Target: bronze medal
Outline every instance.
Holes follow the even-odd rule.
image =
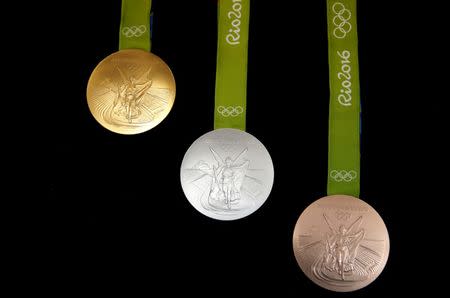
[[[388,258],[390,245],[388,232],[380,215],[368,204],[361,200],[351,196],[343,195],[333,195],[316,200],[303,211],[296,224],[293,236],[293,244],[295,257],[300,267],[307,277],[317,284],[327,289],[340,292],[344,292],[356,290],[366,286],[377,278],[385,266]]]

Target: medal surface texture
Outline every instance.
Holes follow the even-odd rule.
[[[378,277],[387,262],[390,246],[388,232],[380,215],[369,205],[363,201],[354,197],[343,195],[335,195],[322,198],[309,205],[300,216],[296,224],[293,239],[294,254],[299,265],[308,278],[320,286],[333,291],[344,292],[356,290],[365,287]]]
[[[136,134],[144,132],[158,125],[168,114],[172,108],[175,97],[175,81],[171,71],[165,62],[155,55],[146,51],[135,49],[125,49],[112,54],[100,62],[94,70],[89,80],[87,90],[87,97],[89,109],[96,120],[107,129],[120,134]]]
[[[274,177],[274,171],[271,158],[267,150],[261,142],[249,133],[235,129],[223,128],[206,133],[195,141],[185,154],[181,167],[180,176],[183,190],[190,203],[201,213],[212,218],[222,220],[233,220],[242,218],[254,212],[263,204],[270,194]]]

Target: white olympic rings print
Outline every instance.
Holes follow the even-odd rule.
[[[227,107],[223,106],[219,106],[216,111],[224,117],[235,117],[243,113],[244,110],[242,106],[229,106]]]
[[[350,182],[357,178],[357,172],[353,170],[348,171],[344,170],[339,170],[341,171],[336,170],[332,170],[330,173],[330,177],[337,182]]]
[[[351,23],[349,21],[351,18],[351,14],[350,10],[346,9],[344,5],[340,2],[336,2],[332,7],[332,11],[336,14],[333,18],[333,23],[335,26],[334,31],[333,29],[333,34],[336,38],[341,39],[345,38],[347,34],[351,31],[352,27]]]
[[[122,34],[129,38],[134,37],[139,37],[143,35],[147,30],[146,26],[144,25],[139,25],[141,26],[137,26],[123,27],[121,33],[122,31]]]

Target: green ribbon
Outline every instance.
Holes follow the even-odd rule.
[[[329,133],[328,179],[327,191],[328,195],[341,194],[359,197],[360,187],[360,100],[357,29],[356,10],[356,0],[327,0],[328,44],[330,88]]]
[[[151,48],[150,29],[150,20],[151,0],[122,0],[121,17],[119,40],[119,50],[128,49],[141,49],[149,52]]]
[[[245,130],[246,110],[247,67],[250,5],[250,0],[219,0],[218,19],[218,36],[217,59],[215,99],[215,107],[214,128],[232,128]]]

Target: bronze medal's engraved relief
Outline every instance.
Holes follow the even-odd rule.
[[[389,252],[389,236],[383,221],[376,211],[366,203],[359,199],[348,196],[336,195],[320,199],[310,205],[301,215],[295,227],[293,242],[295,256],[303,272],[316,283],[325,288],[336,291],[353,291],[368,285],[380,274],[386,263]]]
[[[142,50],[129,49],[117,52],[105,58],[94,70],[89,80],[87,91],[88,106],[95,119],[104,127],[114,132],[122,134],[135,134],[145,132],[158,124],[167,116],[171,109],[175,98],[175,81],[169,68],[160,58],[153,54]]]

